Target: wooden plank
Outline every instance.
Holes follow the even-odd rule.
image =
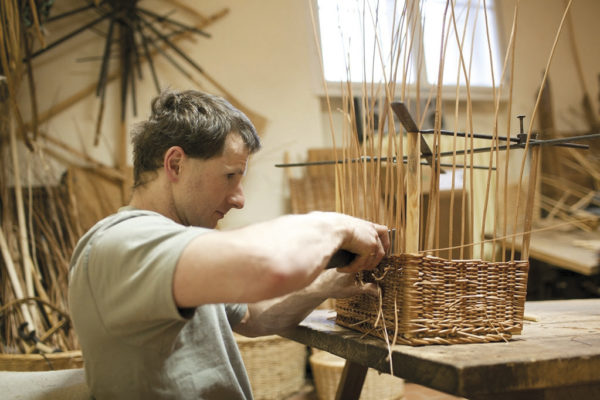
[[[526,315],[535,315],[537,322],[525,321],[523,334],[508,342],[416,347],[396,345],[392,347],[392,360],[395,375],[416,383],[459,396],[468,397],[483,397],[489,394],[516,393],[522,391],[551,392],[560,388],[581,386],[593,391],[600,383],[600,299],[563,301],[529,302],[526,306]],[[383,341],[337,326],[333,320],[335,312],[317,309],[298,328],[287,333],[286,337],[317,348],[325,350],[354,362],[389,373],[388,348]]]

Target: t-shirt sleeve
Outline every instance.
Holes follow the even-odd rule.
[[[161,331],[156,327],[184,320],[175,303],[172,291],[174,270],[184,248],[197,236],[210,231],[204,228],[184,227],[159,216],[142,216],[124,221],[102,232],[90,246],[87,274],[90,290],[105,329],[111,334],[118,335],[139,334]]]
[[[228,321],[231,327],[235,327],[243,318],[246,315],[248,308],[247,304],[227,304],[225,305]]]

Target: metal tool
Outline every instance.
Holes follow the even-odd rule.
[[[326,267],[326,269],[339,268],[345,267],[351,263],[357,256],[356,254],[346,250],[340,249],[333,254]],[[395,242],[396,228],[388,230],[388,233],[390,241],[390,245],[386,255],[389,255],[393,250]]]
[[[27,343],[32,345],[41,353],[53,353],[60,352],[60,350],[49,346],[43,343],[36,335],[36,331],[34,330],[27,332],[28,322],[23,322],[25,323],[20,324],[17,329],[19,337]]]

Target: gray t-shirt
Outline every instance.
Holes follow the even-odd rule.
[[[185,227],[157,213],[124,207],[116,214],[102,220],[80,239],[72,257],[69,275],[69,299],[72,319],[83,353],[87,381],[94,396],[99,399],[153,399],[252,399],[250,384],[231,327],[240,322],[247,310],[247,306],[239,304],[213,304],[200,306],[193,310],[178,310],[172,295],[173,273],[179,257],[186,245],[194,238],[211,230],[194,227]]]

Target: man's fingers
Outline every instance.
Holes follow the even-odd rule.
[[[379,290],[377,285],[373,283],[368,283],[364,284],[358,283],[358,285],[357,286],[361,293],[376,296],[380,295],[379,294],[378,290]]]

